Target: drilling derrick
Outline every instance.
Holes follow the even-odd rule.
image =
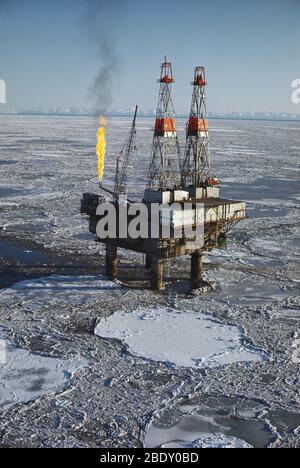
[[[159,80],[160,85],[159,98],[156,118],[152,148],[152,155],[149,173],[148,189],[165,191],[180,186],[180,149],[176,129],[175,114],[171,94],[174,81],[172,68],[172,64],[165,60],[161,67],[161,76]]]
[[[195,70],[194,81],[191,83],[193,87],[193,92],[191,108],[189,120],[186,129],[186,143],[185,158],[182,170],[182,186],[187,187],[191,186],[195,188],[210,186],[212,182],[218,182],[214,179],[211,179],[211,169],[210,156],[209,139],[207,115],[206,94],[206,79],[204,67],[197,67]]]
[[[115,181],[115,189],[114,187],[115,198],[118,199],[121,195],[125,195],[127,192],[127,185],[128,169],[130,161],[131,156],[136,147],[135,143],[136,139],[136,121],[138,109],[138,106],[136,106],[134,117],[131,128],[124,146],[121,151],[117,159],[117,163]]]

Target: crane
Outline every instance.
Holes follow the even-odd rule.
[[[134,150],[136,150],[135,139],[136,141],[136,121],[138,109],[138,106],[136,106],[133,120],[131,128],[124,145],[118,156],[117,160],[115,180],[114,194],[116,201],[121,195],[125,195],[127,192],[127,182],[128,168],[131,156]]]

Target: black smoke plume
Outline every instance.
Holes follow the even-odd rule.
[[[122,18],[124,18],[126,7],[126,0],[87,0],[88,10],[88,14],[86,20],[86,24],[88,35],[94,50],[96,50],[96,59],[99,64],[98,72],[91,86],[89,93],[90,98],[94,100],[94,104],[98,113],[103,113],[108,109],[112,102],[112,91],[114,83],[120,67],[121,57],[116,44],[116,36],[117,32],[122,26]]]

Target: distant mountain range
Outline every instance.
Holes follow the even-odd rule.
[[[209,114],[209,118],[214,119],[228,119],[251,120],[267,120],[290,121],[300,121],[300,114],[280,113],[263,112],[229,113],[219,113],[213,112]],[[19,112],[7,109],[0,109],[0,115],[24,115],[59,116],[96,116],[100,113],[94,110],[81,108],[74,108],[54,108],[50,109],[42,108],[38,108],[21,111]],[[134,110],[128,109],[114,109],[104,114],[108,116],[114,116],[125,117],[132,116]],[[141,117],[155,117],[155,110],[144,111],[140,110],[138,115]],[[188,113],[177,113],[177,117],[188,117]]]

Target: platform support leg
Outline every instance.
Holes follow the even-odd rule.
[[[146,262],[145,266],[147,271],[150,271],[151,269],[152,260],[151,255],[146,255]]]
[[[151,262],[151,289],[153,290],[160,291],[164,289],[163,274],[164,276],[164,260],[160,259],[161,258],[152,257]]]
[[[191,259],[191,279],[194,290],[200,287],[202,281],[203,261],[203,255],[201,251],[197,251],[192,254]]]
[[[115,279],[117,275],[117,247],[116,247],[108,245],[106,247],[106,276],[112,279]]]

